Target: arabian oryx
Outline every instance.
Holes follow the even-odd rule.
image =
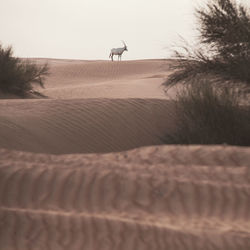
[[[124,45],[124,47],[120,48],[115,48],[111,49],[110,55],[109,56],[113,62],[113,57],[114,55],[118,55],[118,60],[120,59],[121,62],[121,57],[124,51],[128,51],[127,47],[124,41],[122,41]]]

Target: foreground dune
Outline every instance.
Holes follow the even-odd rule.
[[[0,178],[1,225],[0,240],[2,249],[84,249],[88,250],[101,249],[151,249],[191,249],[204,249],[246,250],[250,248],[250,149],[214,146],[208,147],[192,146],[188,147],[180,146],[162,146],[137,149],[121,153],[81,155],[64,155],[60,156],[46,155],[40,155],[3,150],[0,151]]]
[[[16,96],[4,96],[5,100],[0,100],[0,250],[154,250],[250,250],[250,148],[222,146],[161,146],[165,134],[175,130],[176,114],[174,101],[168,99],[174,96],[174,90],[166,97],[161,85],[165,78],[170,72],[166,70],[171,63],[166,60],[146,60],[121,62],[36,59],[37,64],[48,61],[51,67],[51,73],[47,81],[46,88],[39,90],[48,97],[44,99],[8,99]]]

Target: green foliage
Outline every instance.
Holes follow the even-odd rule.
[[[39,84],[42,88],[44,85],[44,80],[46,75],[48,75],[48,66],[47,64],[40,66],[37,65],[28,61],[25,61],[15,57],[13,57],[13,52],[11,47],[3,48],[0,44],[0,91],[4,93],[9,93],[21,96],[26,96],[27,92],[33,90],[32,83]]]
[[[195,82],[186,86],[178,92],[176,106],[178,117],[178,119],[175,132],[167,135],[164,139],[164,142],[168,144],[224,144],[224,143],[232,145],[250,146],[250,107],[240,105],[240,98],[238,93],[234,90],[224,87],[216,88],[207,80]]]

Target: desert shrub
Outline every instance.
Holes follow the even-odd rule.
[[[48,66],[47,64],[40,66],[30,62],[30,61],[17,58],[13,56],[13,51],[11,47],[3,48],[0,44],[0,91],[4,93],[9,93],[21,96],[26,96],[27,92],[33,89],[32,83],[39,84],[42,88],[44,85],[44,81],[45,77],[48,73]]]
[[[250,146],[250,107],[241,105],[240,102],[240,97],[236,90],[231,89],[224,87],[219,88],[212,85],[210,81],[206,80],[198,81],[191,84],[185,85],[182,89],[177,92],[176,108],[178,117],[175,131],[164,138],[164,142],[168,144],[225,144],[246,146]]]
[[[199,38],[200,44],[202,49],[194,49],[186,45],[183,46],[184,52],[175,51],[175,56],[177,59],[177,63],[174,67],[174,72],[165,83],[166,86],[170,86],[175,84],[178,82],[186,82],[202,75],[207,75],[208,74],[216,80],[225,80],[233,82],[245,82],[249,87],[250,83],[250,16],[246,7],[231,0],[214,0],[209,2],[205,8],[196,9],[196,16],[200,25],[199,30],[200,34]]]

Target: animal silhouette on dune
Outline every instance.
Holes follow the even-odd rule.
[[[118,55],[118,61],[120,60],[121,62],[121,58],[124,51],[128,51],[127,46],[124,41],[122,41],[124,45],[124,47],[120,48],[115,48],[111,49],[111,51],[109,57],[113,62],[113,57],[114,55]]]

